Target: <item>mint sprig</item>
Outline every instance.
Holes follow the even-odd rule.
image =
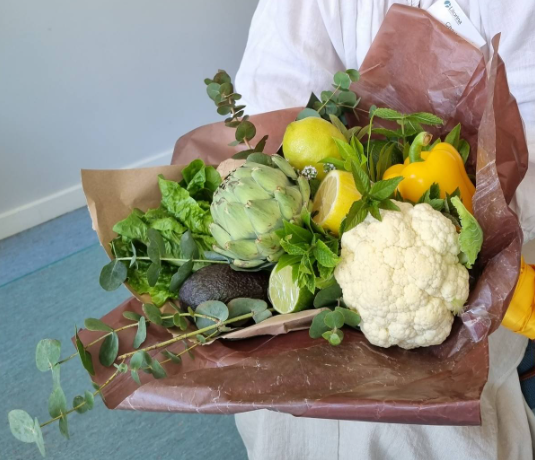
[[[316,289],[324,287],[332,282],[334,269],[340,260],[339,253],[339,240],[327,233],[312,220],[310,211],[304,209],[301,216],[304,227],[300,227],[285,220],[284,227],[276,231],[280,239],[280,244],[285,253],[278,261],[276,269],[279,270],[287,266],[292,266],[293,270],[292,274],[294,281],[302,288],[307,288],[310,292],[315,293]]]
[[[342,233],[350,230],[365,220],[369,213],[380,222],[382,219],[379,209],[399,211],[399,208],[390,198],[394,193],[399,184],[404,179],[401,176],[372,183],[366,171],[356,163],[352,161],[351,168],[356,188],[362,196],[360,200],[354,202],[342,224]]]

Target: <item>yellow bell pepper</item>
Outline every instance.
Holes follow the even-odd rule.
[[[398,187],[399,192],[403,198],[417,202],[424,193],[435,183],[439,185],[441,198],[446,198],[446,193],[451,194],[459,187],[461,200],[469,212],[473,214],[472,205],[472,198],[475,192],[475,188],[467,175],[462,158],[458,151],[449,143],[441,142],[429,151],[422,151],[422,147],[428,145],[432,137],[429,133],[423,132],[417,135],[410,147],[409,155],[403,164],[399,164],[392,166],[385,171],[382,179],[386,180],[400,176],[404,177]]]
[[[535,337],[535,267],[531,265],[526,264],[522,257],[520,275],[510,304],[502,321],[502,325],[512,331],[526,336],[533,340]]]

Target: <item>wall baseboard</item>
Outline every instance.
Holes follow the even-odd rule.
[[[82,189],[81,182],[75,185],[61,190],[57,192],[5,212],[0,215],[0,240],[40,224],[86,205],[85,196]],[[126,166],[122,169],[128,169],[170,164],[173,149],[148,157]]]

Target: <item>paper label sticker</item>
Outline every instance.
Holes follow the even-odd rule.
[[[439,0],[428,8],[428,12],[447,27],[479,48],[480,48],[486,44],[485,40],[455,0]]]

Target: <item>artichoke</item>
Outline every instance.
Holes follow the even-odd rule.
[[[231,259],[237,268],[258,268],[277,261],[284,252],[281,247],[275,231],[283,226],[284,221],[300,224],[302,207],[307,205],[310,197],[310,188],[307,180],[297,174],[293,167],[281,156],[255,153],[249,156],[247,162],[229,174],[214,194],[211,209],[213,220],[210,230],[217,244],[213,248],[216,252]]]

